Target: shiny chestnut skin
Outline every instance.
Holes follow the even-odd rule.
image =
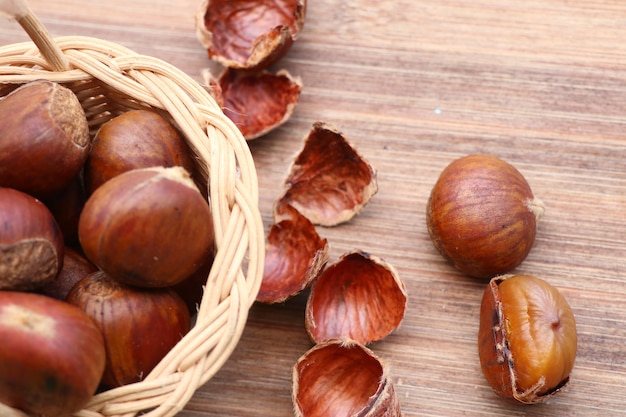
[[[489,278],[512,271],[527,257],[534,243],[538,223],[544,212],[544,204],[534,196],[530,187],[523,175],[512,165],[492,155],[477,154],[463,157],[452,161],[442,172],[432,190],[427,204],[426,219],[430,237],[437,250],[460,271],[467,275],[479,278]]]
[[[572,309],[563,295],[545,280],[529,275],[505,275],[492,279],[484,291],[481,307],[478,339],[479,355],[483,374],[495,392],[502,397],[528,404],[544,402],[562,390],[569,382],[569,377],[574,365],[577,348],[576,322]]]
[[[38,288],[36,292],[61,300],[65,300],[68,293],[75,284],[83,278],[92,273],[98,271],[98,268],[75,249],[66,246],[64,249],[63,265],[57,277],[51,281]]]
[[[39,294],[11,291],[0,291],[0,376],[0,403],[36,415],[44,415],[48,417],[66,417],[83,408],[95,393],[101,379],[105,364],[105,350],[102,335],[92,320],[79,309],[64,302]]]
[[[190,155],[190,151],[179,131],[164,117],[155,111],[139,109],[128,111],[117,116],[102,125],[94,137],[91,149],[84,168],[84,178],[86,191],[88,195],[105,182],[121,173],[133,169],[157,166],[169,167],[174,166],[181,166],[190,172],[194,172],[194,164]]]
[[[69,304],[79,307],[93,320],[103,336],[106,349],[106,364],[101,383],[108,388],[141,381],[180,340],[190,330],[190,317],[186,303],[170,288],[148,289],[124,285],[102,271],[97,271],[80,280],[68,294],[66,299]]]
[[[79,220],[79,240],[86,257],[101,269],[126,284],[147,287],[165,287],[175,285],[193,274],[212,256],[214,241],[214,232],[210,207],[191,179],[188,172],[181,167],[155,167],[127,171],[111,179],[95,190],[86,202]]]
[[[24,84],[6,96],[0,103],[0,181],[0,186],[18,189],[32,195],[42,198],[65,188],[80,173],[88,154],[91,140],[86,116],[78,99],[71,90],[59,84],[49,81],[42,80]]]
[[[63,265],[64,243],[62,234],[59,227],[52,214],[44,204],[30,195],[14,189],[0,187],[0,254],[0,289],[31,290],[55,279]]]

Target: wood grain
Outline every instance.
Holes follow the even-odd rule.
[[[335,124],[378,171],[379,190],[369,205],[348,224],[318,230],[331,243],[331,263],[344,253],[358,247],[393,263],[407,286],[409,297],[407,314],[399,330],[371,347],[390,366],[405,416],[626,416],[626,77],[626,3],[618,0],[532,0],[521,2],[444,0],[437,2],[421,0],[318,0],[309,2],[305,31],[279,66],[304,79],[302,98],[291,120],[275,132],[249,143],[258,167],[261,192],[260,206],[266,226],[290,164],[315,120]],[[441,170],[455,157],[478,152],[490,152],[517,166],[547,207],[533,251],[517,271],[541,276],[563,291],[576,313],[580,346],[570,388],[548,404],[526,407],[507,404],[493,394],[481,374],[476,347],[479,302],[485,283],[459,275],[435,251],[426,232],[424,209],[430,190]],[[311,345],[303,326],[304,293],[280,306],[255,305],[251,310],[249,324],[236,351],[219,373],[196,393],[180,417],[243,416],[292,416],[291,367]],[[211,65],[195,37],[193,18],[200,1],[110,0],[104,2],[31,0],[30,4],[54,35],[94,35],[173,63],[199,81],[201,70]],[[0,23],[0,43],[12,43],[27,39],[15,23]]]

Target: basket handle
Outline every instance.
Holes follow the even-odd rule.
[[[0,12],[17,21],[37,47],[43,57],[50,65],[54,71],[64,71],[70,69],[70,65],[62,51],[54,41],[50,34],[30,8],[25,0],[0,0]]]

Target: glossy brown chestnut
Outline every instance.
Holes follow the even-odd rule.
[[[78,246],[79,242],[78,237],[78,223],[81,212],[86,200],[86,197],[81,174],[72,180],[68,186],[57,192],[42,199],[42,201],[48,208],[57,222],[63,235],[65,244],[69,246]]]
[[[429,234],[436,249],[460,271],[467,275],[482,278],[489,278],[512,271],[516,267],[527,257],[534,243],[538,223],[544,212],[544,205],[539,199],[535,198],[527,181],[517,169],[505,161],[490,155],[477,154],[463,157],[453,161],[442,172],[432,190],[427,205],[426,218]]]
[[[62,85],[48,81],[42,80],[25,84],[8,94],[0,103],[0,181],[0,186],[15,188],[40,198],[65,188],[80,172],[88,155],[90,139],[87,119],[79,101],[72,91]]]
[[[0,289],[8,289],[31,290],[55,279],[63,265],[64,243],[62,234],[52,214],[44,204],[30,195],[14,189],[0,187],[0,254]]]
[[[203,0],[196,16],[196,31],[198,39],[207,50],[209,58],[228,68],[248,70],[260,70],[268,67],[282,58],[289,50],[301,32],[305,21],[306,4],[305,0]]]
[[[171,289],[147,289],[128,286],[120,283],[101,270],[89,275],[77,283],[68,294],[67,302],[82,309],[96,324],[103,336],[106,349],[106,365],[102,379],[104,385],[110,387],[123,385],[142,380],[179,341],[190,330],[190,316],[185,302]]]
[[[79,309],[64,302],[39,294],[9,291],[0,291],[0,376],[0,403],[36,415],[44,415],[48,417],[66,417],[83,408],[94,394],[102,377],[105,364],[105,350],[102,335],[92,320]]]
[[[354,341],[330,340],[316,345],[299,358],[292,372],[292,397],[296,417],[354,416],[369,417],[398,417],[402,415],[398,397],[386,366],[370,349]]]
[[[154,167],[127,171],[111,179],[95,190],[86,203],[79,219],[79,239],[86,257],[100,268],[117,279],[130,285],[146,287],[165,287],[177,284],[198,270],[212,254],[214,242],[214,232],[210,207],[183,167]]]
[[[570,374],[574,365],[577,348],[577,338],[575,318],[572,310],[564,296],[554,287],[544,280],[530,275],[505,275],[492,279],[485,290],[481,305],[478,340],[479,354],[483,374],[495,392],[500,396],[529,404],[544,402],[562,390],[569,382]]]
[[[166,167],[181,166],[192,174],[194,170],[194,164],[188,147],[177,129],[164,117],[155,111],[138,109],[125,112],[103,124],[94,137],[92,147],[84,168],[85,187],[88,195],[105,182],[121,173],[133,169],[160,166]]]

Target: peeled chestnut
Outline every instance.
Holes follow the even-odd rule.
[[[106,349],[106,365],[102,379],[104,385],[110,387],[123,385],[142,380],[179,341],[190,330],[190,318],[186,303],[170,288],[154,289],[138,288],[122,284],[102,271],[98,271],[87,276],[77,283],[68,294],[67,302],[82,309],[96,324],[103,336]]]
[[[139,109],[125,112],[103,124],[97,132],[94,138],[91,150],[84,167],[85,186],[88,195],[105,182],[115,176],[132,169],[159,166],[167,167],[176,166],[181,166],[191,173],[194,169],[194,164],[190,155],[190,151],[178,130],[166,119],[155,111]]]
[[[62,234],[56,221],[51,213],[45,205],[30,195],[14,189],[0,187],[0,244],[0,289],[32,290],[56,278],[63,265],[64,243]]]
[[[529,404],[543,402],[562,390],[569,382],[569,377],[574,365],[577,348],[577,338],[575,318],[572,309],[563,295],[554,287],[544,280],[530,275],[505,275],[492,279],[484,292],[481,307],[478,339],[479,355],[483,374],[495,392],[500,396]]]
[[[177,284],[198,270],[213,253],[214,233],[210,207],[183,167],[155,167],[127,171],[111,179],[95,190],[86,202],[79,220],[79,240],[86,257],[101,269],[124,283],[145,287],[165,287]]]
[[[41,198],[63,189],[76,177],[84,165],[89,149],[90,139],[87,118],[78,99],[70,89],[50,81],[42,80],[25,84],[8,94],[0,103],[0,181],[0,186],[14,188]]]
[[[101,379],[105,364],[105,349],[102,335],[91,319],[79,309],[67,303],[43,295],[23,292],[0,291],[0,379],[0,403],[33,414],[49,417],[66,417],[83,408],[95,393]]]
[[[432,190],[427,204],[426,217],[429,234],[436,249],[460,271],[470,276],[481,278],[489,278],[512,271],[516,267],[527,257],[534,243],[538,223],[544,212],[544,204],[534,196],[527,181],[517,169],[508,163],[494,156],[478,154],[462,157],[452,162],[443,170]]]

